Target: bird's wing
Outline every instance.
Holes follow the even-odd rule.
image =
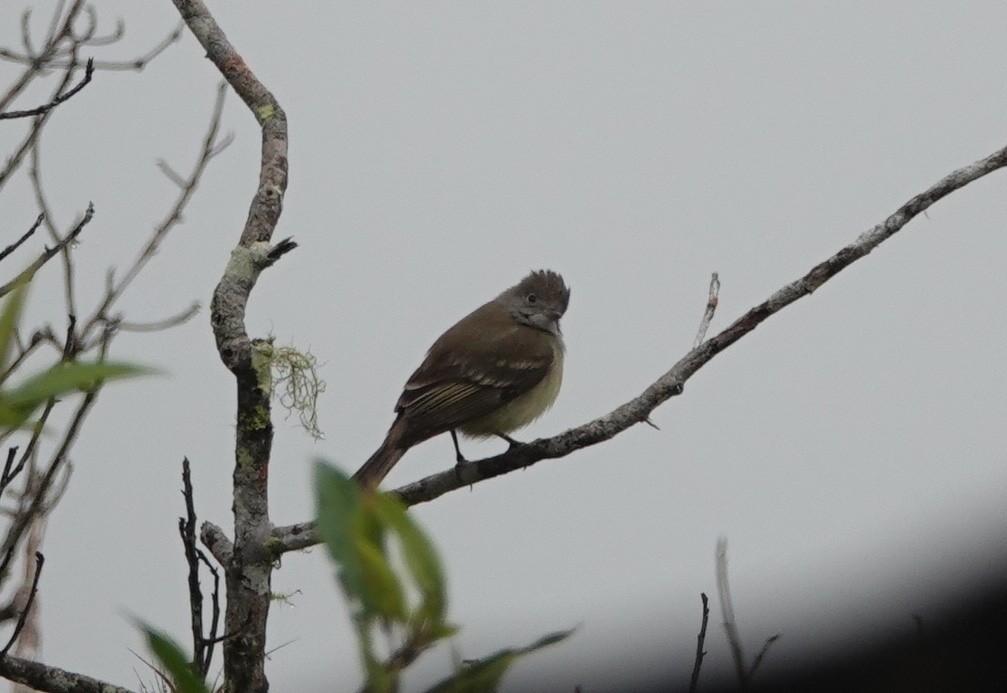
[[[433,359],[429,356],[408,381],[396,406],[396,411],[409,420],[411,430],[425,438],[442,432],[486,415],[534,387],[547,375],[555,357],[550,338],[531,327],[514,325],[468,344],[463,348],[441,351],[441,357]]]

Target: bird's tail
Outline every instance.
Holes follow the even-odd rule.
[[[402,447],[399,442],[399,428],[397,421],[389,431],[383,443],[357,471],[352,477],[364,488],[372,489],[376,488],[406,451],[409,447]]]

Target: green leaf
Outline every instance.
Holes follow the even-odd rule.
[[[374,619],[364,619],[356,618],[355,623],[359,646],[366,676],[366,684],[363,689],[367,693],[393,693],[398,690],[399,672],[394,670],[387,669],[374,650],[372,623]]]
[[[430,689],[427,693],[482,693],[496,690],[509,667],[520,658],[550,645],[560,642],[570,636],[575,631],[571,630],[555,632],[544,636],[531,645],[521,648],[501,650],[481,660],[466,662],[460,670],[453,676],[440,682]]]
[[[367,667],[367,676],[366,685],[363,690],[367,693],[393,693],[398,690],[399,679],[399,675],[397,671],[390,671],[386,669],[376,660],[372,660]]]
[[[142,623],[137,624],[143,630],[147,640],[148,647],[171,677],[175,693],[210,693],[208,688],[202,680],[193,670],[187,658],[178,645],[166,635],[159,631]]]
[[[374,505],[377,515],[397,534],[406,566],[421,595],[421,603],[416,613],[423,620],[431,620],[435,623],[442,624],[447,606],[445,579],[441,563],[435,547],[424,531],[412,520],[405,507],[397,498],[388,494],[380,494],[374,498]]]
[[[130,364],[106,362],[87,363],[73,362],[61,362],[42,372],[29,378],[17,387],[0,393],[0,426],[11,428],[19,426],[40,406],[51,399],[71,392],[82,391],[91,391],[107,380],[127,378],[155,372],[149,369]]]
[[[384,542],[385,529],[373,509],[373,498],[362,493],[358,484],[334,467],[319,460],[316,464],[315,475],[317,522],[318,531],[331,556],[340,568],[340,578],[348,594],[359,601],[365,616],[376,616],[402,622],[406,617],[406,602],[404,590],[388,558]]]
[[[9,356],[14,344],[14,330],[17,326],[24,303],[27,286],[27,281],[13,288],[0,316],[0,374],[6,372]]]
[[[386,555],[380,551],[377,545],[360,535],[356,540],[356,562],[353,567],[358,573],[360,581],[358,596],[366,616],[375,616],[399,622],[406,621],[407,614],[405,593],[400,581]],[[348,566],[344,564],[344,573]]]

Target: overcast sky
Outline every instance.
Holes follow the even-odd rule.
[[[381,442],[402,385],[440,331],[535,268],[554,269],[571,285],[564,387],[552,411],[517,436],[528,440],[578,426],[635,396],[691,348],[713,270],[724,282],[713,332],[839,249],[942,176],[1007,144],[1004,3],[625,3],[585,2],[210,3],[230,40],[285,108],[290,124],[290,185],[276,239],[292,235],[301,247],[263,275],[249,305],[249,332],[314,352],[329,387],[318,406],[325,441],[314,442],[279,411],[271,474],[271,512],[277,525],[312,517],[311,463],[318,455],[353,471]],[[783,311],[709,364],[652,417],[661,431],[639,425],[607,443],[442,497],[413,511],[437,542],[446,564],[460,656],[475,657],[577,625],[574,637],[517,665],[503,690],[520,691],[547,677],[565,690],[605,691],[640,673],[689,680],[703,591],[714,596],[714,543],[728,536],[735,609],[751,655],[771,633],[784,634],[764,663],[766,675],[879,633],[911,632],[914,613],[931,622],[1003,577],[1007,564],[1007,462],[1005,458],[1007,295],[1007,178],[998,172],[954,194],[819,291]],[[185,566],[177,533],[181,458],[189,456],[200,518],[229,527],[235,384],[217,358],[206,310],[185,326],[157,335],[122,335],[114,355],[164,368],[170,375],[107,388],[75,449],[73,484],[49,523],[41,601],[45,662],[131,686],[151,677],[129,650],[144,651],[128,615],[137,615],[188,642]],[[41,145],[47,190],[64,228],[93,200],[97,214],[74,252],[84,305],[94,305],[109,266],[125,266],[166,212],[175,191],[154,164],[160,158],[184,172],[199,148],[220,76],[188,33],[142,73],[104,73],[56,113]],[[122,304],[132,320],[155,320],[209,297],[243,225],[258,173],[260,132],[245,106],[231,96],[224,119],[236,142],[211,166],[186,216]],[[270,615],[268,674],[276,691],[352,690],[360,671],[348,619],[323,550],[285,556],[273,588],[289,598]],[[126,40],[94,54],[103,59],[134,58],[169,33],[179,18],[171,2],[98,2],[102,25],[125,19]],[[442,435],[410,451],[385,482],[396,486],[453,465],[451,438]],[[0,193],[5,244],[28,227],[37,213],[23,179]],[[30,317],[64,325],[58,265],[52,262],[31,295]],[[451,652],[445,647],[424,656],[406,677],[406,691],[420,690],[449,671]],[[729,669],[728,650],[713,602],[705,676]],[[22,1],[0,4],[0,42],[16,47]],[[464,445],[470,459],[502,451],[492,441]],[[0,85],[10,84],[18,69],[0,62]],[[19,129],[0,126],[4,153]]]

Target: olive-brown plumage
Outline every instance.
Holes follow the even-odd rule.
[[[376,487],[409,448],[437,434],[459,431],[471,437],[506,436],[511,432],[530,423],[549,408],[557,396],[562,379],[563,343],[558,321],[567,309],[570,291],[559,274],[546,270],[529,273],[523,280],[460,320],[434,342],[421,365],[408,380],[394,410],[398,414],[381,446],[353,476],[366,487]],[[456,443],[457,458],[462,459]]]

